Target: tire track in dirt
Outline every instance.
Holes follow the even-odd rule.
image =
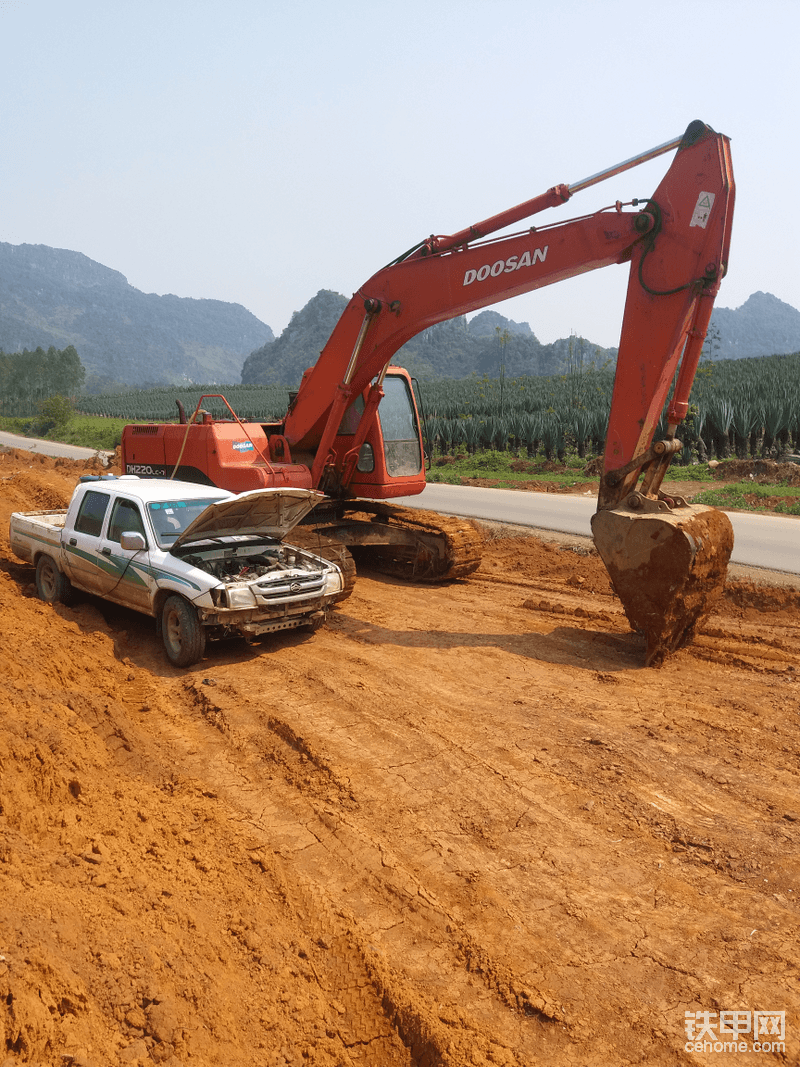
[[[445,1031],[418,991],[410,992],[374,944],[365,947],[364,938],[373,938],[383,927],[403,924],[407,910],[437,913],[442,927],[451,918],[408,870],[354,818],[359,807],[349,788],[318,756],[308,739],[299,737],[284,721],[273,715],[267,721],[228,684],[209,687],[187,685],[203,718],[223,735],[228,745],[215,762],[214,780],[227,801],[247,813],[247,824],[280,859],[283,884],[301,923],[327,952],[315,962],[320,982],[333,997],[339,1016],[337,1031],[354,1061],[373,1064],[461,1062],[443,1059],[448,1048],[452,1055],[462,1044],[474,1054],[486,1043],[477,1026],[470,1025],[469,1014],[461,1011],[449,1025],[472,1032],[468,1041]],[[362,909],[374,912],[366,924],[341,905],[354,881],[365,882],[360,888]],[[214,746],[205,740],[205,760]],[[229,762],[235,770],[221,770]],[[281,777],[264,771],[281,771]]]
[[[55,611],[24,595],[31,570],[6,559],[0,571],[0,605],[6,608],[0,759],[17,774],[15,787],[0,766],[0,880],[7,918],[0,950],[17,969],[3,975],[0,1014],[8,1048],[49,1065],[91,1048],[103,1063],[214,1062],[520,1065],[693,1062],[684,1052],[683,1011],[785,1008],[787,1035],[799,1035],[797,894],[800,890],[798,593],[735,584],[699,639],[658,671],[642,671],[640,639],[630,633],[597,560],[526,538],[493,541],[476,577],[441,588],[418,588],[364,574],[330,625],[313,636],[215,645],[197,668],[182,673],[166,665],[150,621],[90,602]],[[64,477],[44,466],[29,476],[42,500],[63,491]]]
[[[448,781],[459,780],[461,784],[460,793],[469,796],[480,787],[487,793],[487,780],[500,781],[507,784],[509,778],[508,769],[491,764],[484,756],[468,752],[462,743],[451,738],[444,738],[440,730],[428,720],[414,725],[414,737],[412,742],[406,738],[402,742],[403,747],[412,750],[419,750],[422,736],[428,749],[438,744],[440,748],[429,760],[437,760],[441,769],[442,749],[448,750],[449,761],[457,763],[454,768],[448,768],[442,775]],[[304,705],[313,711],[313,734],[309,735],[307,729],[302,731],[303,741],[301,745],[297,744],[297,726],[292,727],[293,747],[310,752],[314,746],[329,753],[335,749],[335,733],[341,733],[342,718],[349,723],[348,731],[352,745],[352,722],[355,712],[341,714],[346,704],[347,694],[330,687],[327,681],[323,684],[319,679],[325,676],[325,666],[323,662],[319,675],[315,680],[320,691],[316,692],[313,700]],[[698,812],[714,812],[714,808],[702,800],[698,793],[697,779],[673,784],[674,792],[695,796],[693,810],[688,812],[673,801],[671,805],[665,794],[653,789],[650,794],[657,799],[645,802],[666,809],[666,825],[657,823],[657,848],[662,851],[666,842],[674,849],[694,855],[709,849],[708,839],[703,839],[696,830],[682,836],[680,829],[676,829],[680,817],[698,820],[708,819],[707,815]],[[488,899],[500,900],[503,916],[509,924],[519,928],[520,924],[512,921],[520,915],[515,913],[508,893],[504,897],[497,887],[502,880],[503,870],[496,864],[483,855],[473,860],[474,871],[467,872],[467,885],[478,884],[477,893],[482,897],[480,906],[485,907]],[[521,810],[520,801],[524,801],[529,813],[531,806],[531,797],[535,796],[540,812],[537,829],[557,821],[557,810],[554,804],[543,810],[543,800],[552,784],[553,774],[549,769],[534,781],[526,793],[516,784],[511,798],[507,795],[491,801],[490,807],[495,811],[501,810],[515,812]],[[475,845],[475,837],[483,847],[488,840],[490,845],[497,847],[497,841],[492,839],[491,821],[485,808],[474,813],[471,820],[465,824],[463,818],[457,828],[448,831],[449,840],[459,842],[460,855],[474,857],[482,850]],[[373,694],[372,711],[367,713],[362,707],[359,714],[368,720],[358,737],[361,741],[365,732],[376,737],[375,748],[380,755],[382,763],[386,765],[387,733],[397,733],[397,725],[389,727],[374,711],[375,706],[380,707],[383,703],[378,694]],[[370,867],[377,869],[377,859],[370,864],[367,857],[370,850],[377,851],[368,838],[360,837],[351,824],[344,827],[339,823],[334,823],[335,836],[349,838],[349,851],[356,857],[360,868]],[[393,781],[388,790],[398,797],[398,807],[403,807],[403,790],[398,794],[396,778],[398,768],[404,768],[401,777],[406,779],[411,775],[410,768],[425,762],[425,757],[391,765]],[[620,769],[628,777],[641,777],[645,766],[651,761],[652,756],[641,761],[642,766],[625,765],[620,763],[601,765],[600,771],[612,771],[612,782]],[[497,989],[497,983],[494,973],[504,968],[491,966],[491,954],[484,953],[480,969],[486,987]],[[330,720],[330,734],[319,740],[319,733],[324,710],[328,706],[336,708],[336,716]],[[573,833],[572,838],[565,843],[564,851],[571,854],[588,844],[586,838],[581,839]],[[532,764],[543,763],[547,769],[552,758],[544,754],[550,746],[545,746],[540,755],[529,753]],[[296,723],[302,714],[303,707],[292,702],[284,711]],[[603,955],[585,945],[581,962],[585,964],[592,958],[598,963]],[[556,878],[562,877],[565,868],[557,863],[559,859],[545,852],[541,856],[556,868]],[[480,957],[480,949],[470,945],[462,954],[467,962]],[[553,892],[547,907],[564,906],[563,893]],[[593,721],[580,718],[575,725],[576,730],[581,731],[591,727]],[[438,851],[441,860],[441,830],[432,846],[429,840],[429,850]],[[500,955],[505,959],[513,959],[515,954],[512,948],[504,945]],[[557,1002],[555,998],[548,999],[547,994],[533,994],[546,1006]],[[362,751],[361,760],[365,760],[375,769],[376,761],[370,754]],[[411,795],[420,797],[421,785],[419,778],[410,790]],[[652,953],[644,958],[659,966],[664,966],[663,959],[659,960]],[[352,785],[354,778],[349,758],[345,764],[348,770],[347,781]],[[556,791],[563,807],[565,800],[562,781]],[[572,960],[561,961],[565,969],[577,965],[577,958],[573,956]],[[613,887],[610,899],[619,900],[619,883]],[[418,808],[434,807],[441,812],[441,804],[428,803],[418,804]],[[636,935],[635,944],[640,944],[642,929],[637,927],[631,932]],[[444,690],[450,690],[453,682],[448,676],[443,683]],[[642,817],[632,821],[638,830],[642,829]],[[413,862],[414,856],[406,856],[406,872]],[[336,846],[327,838],[325,842],[327,852]],[[455,919],[452,909],[444,909],[451,922]],[[433,854],[427,861],[429,869],[437,860]],[[558,774],[563,777],[563,762],[559,760]],[[599,680],[600,687],[608,687],[610,683],[606,680]],[[395,836],[400,840],[406,840],[406,833],[401,832]],[[408,735],[408,711],[403,721]],[[597,910],[599,898],[595,897],[592,910]],[[586,910],[579,907],[576,916],[581,917]],[[282,728],[283,737],[290,736],[285,727]],[[635,744],[632,740],[626,747],[632,750]],[[551,946],[550,963],[555,962]],[[662,756],[655,757],[655,761],[664,760]],[[474,783],[468,780],[469,776],[476,778]],[[459,888],[459,895],[463,897],[463,889]],[[521,987],[524,983],[517,981],[516,986]],[[627,817],[630,822],[632,818],[628,810]],[[634,725],[646,726],[643,721]],[[618,744],[618,748],[625,749],[625,745]],[[574,817],[570,805],[570,819]],[[309,736],[315,737],[313,743],[309,740]],[[489,884],[480,885],[482,879]],[[430,951],[432,946],[428,944],[426,951]],[[600,911],[606,906],[600,903]],[[369,668],[368,660],[363,666]],[[702,886],[697,886],[698,890],[703,891]],[[519,1008],[519,997],[515,1005]],[[540,847],[534,852],[541,853]],[[616,759],[622,758],[618,752]],[[529,901],[524,906],[529,909]]]

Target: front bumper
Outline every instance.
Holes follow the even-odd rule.
[[[237,633],[247,637],[256,636],[268,633],[304,627],[317,628],[324,622],[336,598],[333,594],[299,605],[295,601],[267,608],[260,607],[244,609],[199,609],[199,615],[202,625],[212,630],[221,631],[221,635]]]

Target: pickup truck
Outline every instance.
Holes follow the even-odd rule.
[[[312,490],[292,488],[262,489],[236,495],[216,487],[178,481],[107,475],[81,478],[67,510],[11,514],[10,543],[17,557],[36,566],[36,588],[42,601],[68,604],[79,589],[155,617],[169,661],[177,667],[188,667],[202,658],[207,639],[238,635],[248,638],[284,629],[319,627],[345,587],[342,573],[336,564],[282,540],[324,496]]]

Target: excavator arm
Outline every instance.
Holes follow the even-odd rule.
[[[287,415],[282,433],[292,448],[312,455],[311,484],[342,493],[354,468],[337,458],[333,445],[345,412],[372,382],[356,442],[360,443],[381,399],[383,377],[394,353],[410,338],[431,325],[604,266],[630,262],[630,272],[597,513],[593,521],[594,539],[633,626],[647,638],[647,663],[656,664],[687,640],[721,589],[733,541],[727,517],[711,509],[692,508],[661,493],[661,480],[680,444],[675,431],[688,411],[688,399],[714,302],[727,267],[734,189],[728,139],[697,120],[679,138],[571,186],[559,185],[525,203],[450,236],[429,237],[370,278],[349,302],[315,365],[306,375]],[[565,201],[582,189],[669,150],[678,150],[668,171],[651,199],[606,208],[593,214],[500,237],[490,235]],[[679,365],[680,369],[668,413],[668,431],[663,442],[653,439]]]
[[[688,401],[715,299],[727,269],[734,198],[734,187],[728,139],[709,131],[699,134],[694,123],[685,136],[698,138],[678,151],[672,166],[645,209],[656,223],[632,250],[630,274],[608,430],[604,467],[606,472],[599,499],[600,508],[616,507],[635,486],[644,456],[649,450],[680,360],[680,372],[668,412],[669,438],[688,412]],[[633,463],[630,471],[615,478],[608,475]]]

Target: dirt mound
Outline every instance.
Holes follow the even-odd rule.
[[[727,460],[719,462],[717,466],[711,468],[712,477],[716,480],[728,482],[733,481],[752,480],[761,484],[774,484],[783,483],[793,486],[800,486],[800,464],[790,462],[780,463],[767,459],[755,460]]]
[[[781,617],[781,621],[787,624],[800,617],[800,592],[792,589],[785,589],[757,584],[746,580],[729,581],[726,586],[724,595],[729,604],[745,611],[760,614],[766,612]]]
[[[514,483],[513,488],[519,491],[554,493],[565,495],[582,495],[586,494],[595,495],[597,491],[597,484],[593,482],[587,482],[577,481],[569,485],[564,485],[546,481],[526,481]],[[470,478],[462,477],[460,485],[488,488],[496,486],[498,479],[489,477],[481,478]]]
[[[498,539],[491,544],[491,551],[486,552],[480,571],[481,576],[497,578],[526,588],[522,583],[539,584],[544,582],[549,588],[554,581],[591,593],[598,593],[610,596],[612,592],[608,574],[594,548],[564,547],[558,544],[526,536]]]
[[[800,1045],[800,994],[797,986],[800,825],[796,773],[800,754],[800,592],[734,583],[698,639],[656,672],[641,669],[642,641],[630,631],[597,555],[526,537],[491,540],[479,571],[467,580],[427,588],[362,574],[352,595],[318,633],[214,644],[196,668],[177,671],[165,661],[152,620],[87,597],[72,608],[46,606],[33,595],[33,570],[11,557],[6,535],[9,512],[65,501],[84,467],[75,463],[0,456],[0,613],[0,1063],[46,1067],[162,1064],[505,1067],[688,1063],[686,1013],[705,1013],[716,1037],[722,1011],[785,1011],[785,1051],[738,1057],[743,1062],[797,1062]]]

